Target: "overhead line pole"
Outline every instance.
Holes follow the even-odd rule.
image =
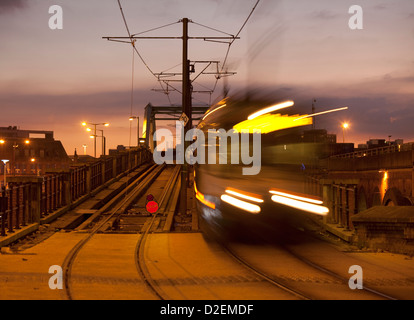
[[[139,37],[132,35],[129,37],[104,37],[102,38],[111,41],[130,43],[136,39],[161,39],[165,40],[172,39],[182,39],[183,43],[182,56],[182,112],[188,117],[188,121],[184,128],[184,135],[182,138],[182,142],[184,145],[184,162],[181,169],[181,179],[180,202],[180,210],[181,214],[186,214],[187,210],[187,190],[189,179],[189,175],[188,164],[185,158],[185,151],[190,143],[185,141],[185,134],[191,129],[192,125],[192,86],[190,78],[190,61],[188,58],[188,41],[192,39],[205,40],[203,41],[216,40],[229,40],[234,41],[241,38],[236,36],[224,37],[188,37],[188,23],[192,21],[187,18],[183,18],[180,22],[183,22],[183,33],[182,37]],[[122,39],[128,39],[131,41],[119,41]]]

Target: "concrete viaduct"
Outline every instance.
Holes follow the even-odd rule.
[[[340,229],[350,232],[354,241],[361,245],[411,254],[414,252],[414,143],[372,149],[334,156],[320,161],[324,172],[310,178],[310,187],[318,190],[312,190],[322,195],[325,203],[330,209],[329,215],[323,218],[325,224],[333,225],[335,229]]]

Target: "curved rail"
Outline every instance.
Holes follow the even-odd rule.
[[[242,258],[234,252],[227,246],[223,243],[220,243],[222,247],[226,250],[228,254],[236,260],[242,265],[249,270],[269,282],[301,299],[310,300],[314,300],[310,296],[288,286],[273,275],[271,276],[263,272]],[[282,245],[281,248],[292,256],[309,266],[334,278],[348,285],[348,279],[340,275],[317,264],[294,252],[285,246]],[[371,288],[364,285],[363,290],[380,297],[389,300],[399,300],[389,295]]]
[[[349,280],[349,279],[346,278],[336,273],[316,264],[292,251],[287,248],[283,246],[283,249],[296,258],[301,261],[317,270],[318,270],[331,276],[347,284]],[[391,296],[380,292],[364,285],[362,289],[373,294],[386,299],[389,300],[399,300]]]
[[[145,261],[144,253],[145,249],[145,244],[151,229],[158,214],[158,210],[153,216],[150,222],[144,232],[139,239],[136,246],[135,255],[136,267],[138,272],[141,276],[147,286],[150,290],[158,299],[163,300],[171,300],[166,293],[160,289],[152,279],[150,274],[146,266]],[[159,203],[159,208],[166,204],[169,199],[169,195],[171,188],[176,181],[178,176],[180,172],[180,168],[178,165],[174,170],[168,181],[166,186],[163,190]]]
[[[111,219],[118,214],[134,201],[139,194],[148,187],[165,168],[165,165],[161,166],[153,165],[144,174],[146,177],[136,186],[132,187],[132,192],[128,193],[131,188],[125,190],[111,200],[111,206],[105,206],[106,209],[100,210],[100,215],[111,209],[112,213],[110,214],[94,226],[90,233],[76,244],[65,258],[62,266],[64,283],[65,294],[69,300],[73,299],[71,288],[71,273],[74,261],[81,250],[98,231]],[[141,180],[143,176],[139,176],[136,181]]]
[[[312,300],[312,298],[295,289],[289,287],[284,284],[280,280],[273,276],[270,276],[259,270],[253,266],[244,259],[239,256],[235,253],[227,246],[223,243],[220,244],[228,254],[240,264],[247,269],[266,281],[284,291],[285,291],[302,300]]]

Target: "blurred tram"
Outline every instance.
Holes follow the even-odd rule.
[[[318,130],[311,130],[312,116],[293,114],[294,101],[284,101],[273,103],[266,101],[254,101],[226,98],[210,108],[196,127],[204,133],[205,163],[198,162],[194,167],[194,186],[197,202],[197,209],[203,226],[215,229],[214,231],[230,230],[235,227],[239,230],[241,225],[250,227],[252,222],[258,222],[272,228],[276,223],[313,215],[326,215],[329,211],[318,193],[313,193],[309,187],[309,177],[320,171],[318,164],[320,159],[327,156],[331,152],[327,146],[332,144],[318,137]],[[243,147],[251,158],[260,156],[259,173],[250,167],[259,165],[252,160],[250,164],[245,164],[242,160]],[[261,131],[259,148],[255,148],[254,134],[257,129]],[[207,137],[212,133],[220,131],[228,133],[213,139]],[[230,133],[237,133],[240,138],[237,142],[233,141]],[[250,168],[253,174],[243,174]],[[246,135],[243,143],[242,134]],[[212,157],[211,150],[216,151]],[[238,158],[234,153],[238,153]]]

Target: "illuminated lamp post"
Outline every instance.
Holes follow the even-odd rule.
[[[140,144],[139,133],[139,117],[137,116],[131,116],[129,119],[129,121],[134,121],[132,120],[137,119],[137,146],[138,148]]]
[[[13,175],[15,175],[16,167],[16,149],[20,147],[19,146],[15,141],[13,144],[13,154],[11,166],[11,171]],[[30,144],[30,140],[27,139],[24,141],[25,145],[29,145]]]
[[[106,127],[110,126],[109,125],[109,123],[90,123],[84,122],[83,121],[82,126],[87,126],[88,124],[94,126],[94,132],[93,136],[94,140],[94,156],[96,159],[96,141],[97,133],[96,135],[97,127],[97,126],[102,125]],[[88,128],[87,130],[88,132],[92,131],[92,129]]]
[[[101,131],[101,136],[94,135],[90,135],[91,140],[92,139],[95,139],[96,141],[96,137],[101,137],[102,139],[102,155],[106,156],[106,138],[103,133],[103,130],[99,130],[97,131]]]
[[[349,124],[348,123],[344,123],[342,124],[343,138],[343,143],[345,143],[345,130],[349,128]]]

